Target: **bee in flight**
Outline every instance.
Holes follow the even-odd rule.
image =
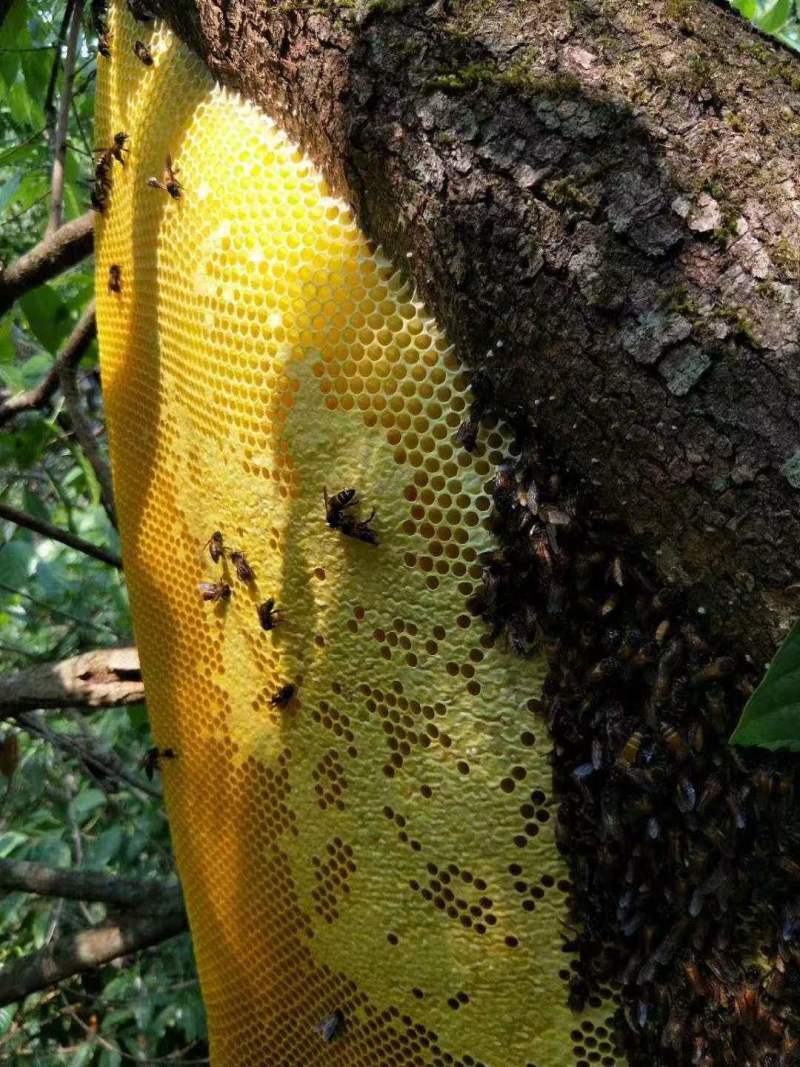
[[[161,179],[154,177],[147,178],[147,185],[152,188],[160,189],[166,192],[174,199],[180,198],[183,187],[176,177],[179,170],[177,166],[173,164],[171,155],[168,153],[165,160],[165,164]]]
[[[140,763],[140,768],[144,770],[148,780],[152,781],[155,771],[160,768],[160,761],[163,759],[173,759],[177,757],[175,750],[169,747],[162,749],[155,746],[148,749],[145,754]]]

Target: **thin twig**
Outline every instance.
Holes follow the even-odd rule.
[[[64,362],[59,369],[59,380],[66,413],[69,418],[73,432],[96,476],[100,488],[101,500],[111,522],[116,525],[111,472],[101,453],[97,440],[90,424],[83,412],[77,381],[77,368],[75,362]]]
[[[67,223],[41,240],[38,244],[7,267],[0,275],[0,316],[4,313],[25,293],[39,286],[90,255],[93,249],[94,235],[94,212],[90,211],[82,216]]]
[[[55,232],[63,224],[64,170],[67,142],[67,132],[70,106],[72,97],[72,88],[84,0],[72,0],[72,8],[67,36],[61,91],[54,140],[54,153],[52,173],[50,215],[45,235]]]
[[[119,957],[156,945],[181,933],[188,927],[184,909],[180,908],[162,915],[150,916],[134,914],[120,918],[118,922],[94,926],[67,937],[63,937],[54,945],[21,958],[0,969],[0,1006],[23,999],[31,993],[51,986],[69,976],[90,970]]]
[[[45,406],[55,393],[58,387],[62,369],[67,366],[76,367],[87,350],[96,333],[95,301],[91,300],[67,339],[46,376],[33,388],[9,398],[0,405],[0,427],[21,412],[39,409]]]
[[[118,636],[114,628],[104,623],[98,624],[89,619],[80,617],[39,599],[24,591],[0,582],[0,590],[22,597],[51,613],[93,630],[98,633],[104,632],[114,636]]]
[[[46,741],[54,747],[62,750],[91,768],[98,770],[107,776],[122,781],[144,793],[160,800],[162,796],[160,790],[131,773],[112,752],[99,753],[64,733],[53,731],[33,714],[24,712],[8,715],[25,731]]]
[[[61,543],[118,569],[122,569],[122,562],[120,558],[104,549],[86,540],[63,529],[4,503],[0,502],[0,519],[5,519],[17,525],[31,530],[43,536]]]

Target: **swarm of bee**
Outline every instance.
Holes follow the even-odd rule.
[[[603,520],[550,466],[536,444],[535,429],[521,418],[511,459],[497,471],[492,488],[498,549],[484,557],[483,587],[470,606],[523,656],[545,645],[550,667],[542,699],[553,743],[554,785],[560,805],[556,839],[571,869],[574,927],[563,948],[578,951],[577,969],[569,983],[569,1002],[577,1009],[603,985],[620,990],[619,1039],[633,1067],[789,1067],[800,1062],[800,834],[791,757],[733,749],[726,742],[757,676],[751,661],[713,636],[704,609],[690,606],[689,594],[664,585],[621,525]],[[476,423],[487,408],[479,380],[473,413],[457,434],[464,447],[474,446]]]

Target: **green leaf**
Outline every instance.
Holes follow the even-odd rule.
[[[32,332],[47,350],[55,354],[71,327],[69,308],[58,292],[49,285],[43,285],[21,297],[19,302]]]
[[[15,0],[5,17],[0,28],[0,48],[5,49],[17,47],[26,42],[28,38],[27,31],[27,25],[29,17],[29,10],[27,0]],[[25,41],[20,40],[24,35]]]
[[[99,1061],[99,1067],[119,1067],[122,1061],[122,1057],[120,1053],[114,1049],[104,1049],[101,1054]]]
[[[16,358],[16,348],[12,339],[13,319],[10,314],[0,320],[0,364],[4,364],[9,363]]]
[[[96,1047],[93,1042],[86,1042],[74,1053],[68,1061],[69,1067],[84,1067],[89,1064],[94,1055]]]
[[[758,746],[771,750],[784,749],[800,751],[800,620],[798,620],[776,654],[759,686],[747,702],[739,722],[730,739],[731,744]]]
[[[20,367],[24,388],[28,389],[38,384],[42,378],[46,376],[50,370],[53,364],[52,356],[44,352],[40,352],[27,359]]]
[[[746,19],[751,20],[753,19],[757,12],[757,0],[731,0],[732,6],[742,14]]]
[[[9,176],[0,189],[0,215],[4,213],[7,208],[13,201],[24,177],[24,173],[19,171]]]
[[[114,826],[98,835],[96,840],[90,843],[85,856],[85,865],[90,869],[104,869],[112,859],[116,858],[122,846],[123,834],[121,826]]]
[[[0,584],[17,589],[24,585],[29,573],[31,561],[34,555],[34,549],[30,543],[19,540],[7,542],[0,550]]]
[[[20,845],[26,843],[28,839],[26,835],[12,831],[6,831],[0,835],[0,858],[6,858]]]
[[[20,1005],[10,1005],[0,1008],[0,1036],[5,1035],[10,1028]]]
[[[71,810],[76,821],[79,825],[95,810],[105,805],[106,801],[105,795],[102,791],[93,789],[86,789],[78,794],[71,803]]]
[[[787,23],[792,16],[793,0],[778,0],[764,12],[759,14],[754,20],[754,24],[767,33],[776,33]]]

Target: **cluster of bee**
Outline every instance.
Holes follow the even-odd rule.
[[[93,28],[98,40],[98,53],[108,59],[111,59],[111,41],[112,35],[107,25],[106,17],[107,15],[107,7],[106,0],[92,0],[91,8]]]
[[[113,164],[116,159],[124,168],[124,153],[130,150],[125,146],[129,138],[127,133],[120,131],[115,134],[113,142],[109,147],[98,149],[99,155],[95,165],[94,182],[91,195],[91,205],[97,211],[102,213],[106,206],[111,189]]]
[[[375,509],[366,520],[357,518],[352,509],[359,504],[356,488],[346,488],[330,497],[324,487],[323,494],[326,522],[329,527],[339,531],[344,535],[369,544],[375,545],[379,543],[376,531],[370,525],[375,516]]]
[[[256,574],[241,549],[227,549],[221,531],[217,530],[213,532],[204,547],[208,552],[213,563],[223,563],[229,559],[240,582],[250,585],[255,582]],[[201,581],[198,586],[203,601],[219,603],[228,601],[232,595],[232,588],[229,582],[222,580],[210,582]],[[276,607],[274,598],[270,598],[257,605],[257,616],[262,629],[268,631],[272,630],[279,624],[282,611]],[[294,685],[288,684],[280,688],[269,700],[272,707],[287,708],[297,691]]]
[[[498,470],[493,487],[497,550],[484,557],[483,587],[470,606],[519,653],[527,656],[543,645],[550,661],[543,702],[552,738],[554,786],[560,804],[556,839],[571,869],[573,924],[563,947],[578,953],[568,999],[576,1009],[603,987],[620,990],[619,1039],[634,1067],[786,1067],[800,1063],[800,827],[794,787],[793,756],[738,751],[726,742],[757,677],[751,662],[711,634],[706,612],[690,607],[688,594],[659,585],[657,574],[622,527],[593,513],[579,491],[571,491],[538,450],[533,428],[521,422],[513,458]],[[474,444],[475,414],[457,432],[464,447]]]

